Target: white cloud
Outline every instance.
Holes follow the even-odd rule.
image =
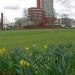
[[[4,6],[3,8],[5,9],[16,10],[20,9],[19,5],[15,4],[17,5],[12,5]]]
[[[0,0],[0,12],[3,12],[4,14],[7,18],[8,19],[11,21],[15,20],[13,19],[17,17],[21,17],[23,13],[23,9],[25,8],[34,7],[36,6],[36,0]],[[70,14],[70,16],[75,16],[75,0],[68,0],[70,1],[69,4],[70,4],[67,8],[67,5],[65,8],[64,4],[63,6],[61,2],[55,2],[57,0],[54,0],[54,6],[55,9],[57,13],[61,14],[66,13]],[[64,1],[65,1],[66,0],[64,0]],[[60,3],[61,3],[61,4],[60,5]]]
[[[23,13],[23,9],[25,8],[34,7],[36,6],[36,0],[0,0],[0,12],[3,12],[5,16],[6,16],[8,20],[13,21],[15,19],[13,18],[20,17],[21,17]]]
[[[69,15],[69,17],[71,17],[75,18],[75,0],[63,0],[63,3],[65,1],[67,2],[62,4],[62,2],[56,2],[56,0],[55,0],[54,5],[56,6],[54,6],[57,13],[61,14],[65,14],[64,13]]]

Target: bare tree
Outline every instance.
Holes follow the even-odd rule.
[[[28,9],[24,8],[23,15],[24,21],[25,19],[25,23],[28,27],[29,23],[28,13]]]

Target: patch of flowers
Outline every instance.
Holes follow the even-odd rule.
[[[4,48],[0,48],[0,75],[71,75],[73,71],[74,72],[75,70],[75,46],[71,44],[65,45],[45,45],[41,47],[43,48],[36,48],[38,47],[34,44],[32,48],[24,47],[25,48],[20,48],[10,49],[8,50]]]
[[[0,48],[0,53],[1,55],[4,54],[5,50],[4,48]]]
[[[28,61],[27,61],[23,59],[21,60],[20,61],[20,65],[25,66],[29,66],[29,65]]]

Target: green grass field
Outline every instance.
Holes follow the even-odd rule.
[[[30,75],[75,75],[75,29],[52,29],[54,30],[50,29],[28,29],[26,30],[8,30],[0,31],[0,74],[3,73],[3,75],[9,75],[7,74],[11,75],[15,74],[20,75],[24,75],[24,74],[28,75],[32,74]],[[33,45],[34,44],[37,46],[32,47]],[[53,45],[47,45],[49,44],[55,44]],[[67,44],[65,45],[62,44]],[[72,43],[74,44],[71,44]],[[56,45],[57,44],[59,45]],[[63,45],[60,45],[61,44]]]
[[[70,42],[75,43],[75,29],[60,29],[56,30],[58,29],[51,30],[53,29],[29,29],[31,30],[27,29],[29,30],[8,30],[0,31],[0,47],[12,48],[15,47],[29,47],[33,45],[34,44],[38,45],[36,46],[41,46],[45,44],[49,44],[53,43],[57,44],[62,43],[66,43]]]

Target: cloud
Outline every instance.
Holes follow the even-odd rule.
[[[10,5],[2,7],[5,9],[16,10],[20,9],[19,5],[13,5],[9,6]]]

